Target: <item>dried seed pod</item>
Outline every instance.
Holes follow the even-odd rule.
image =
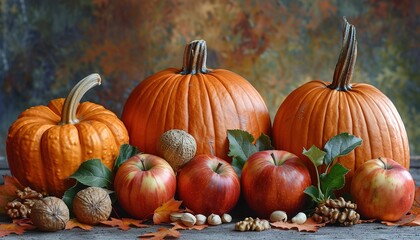
[[[33,206],[31,210],[31,218],[30,216],[32,222],[39,230],[44,231],[56,231],[64,229],[66,225],[69,220],[69,210],[64,201],[58,198],[54,197],[46,197],[41,200],[37,200]]]
[[[230,223],[232,220],[232,216],[230,214],[224,213],[221,218],[223,224],[224,223]]]
[[[196,220],[196,225],[202,225],[206,224],[207,218],[205,215],[201,214],[196,214],[198,215],[195,215],[197,222]]]
[[[302,224],[306,222],[307,218],[305,213],[301,212],[299,212],[296,216],[291,219],[292,222],[298,224]]]
[[[102,221],[104,221],[108,219],[112,211],[112,204],[111,200],[107,191],[102,188],[96,187],[89,187],[82,190],[77,193],[73,200],[73,211],[76,217],[79,222],[91,225],[95,225]]]
[[[178,170],[195,156],[197,147],[194,137],[185,131],[176,129],[171,129],[162,134],[160,137],[157,149],[160,156],[162,156],[171,166],[176,173]]]
[[[207,223],[210,225],[217,226],[215,225],[220,225],[222,222],[221,217],[219,215],[215,214],[210,214],[212,215],[209,215],[207,219]]]
[[[324,222],[337,223],[343,226],[350,226],[359,223],[360,215],[356,211],[357,205],[349,201],[345,202],[344,198],[341,197],[337,199],[328,199],[324,202],[315,207],[315,212],[312,217],[315,221],[319,223]]]
[[[273,212],[272,212],[270,216],[270,221],[273,222],[287,222],[287,213],[283,211],[278,210]]]
[[[170,218],[171,222],[176,222],[181,221],[181,216],[182,218],[183,213],[179,212],[174,212],[170,214]]]
[[[194,226],[196,222],[196,218],[193,214],[189,213],[183,213],[181,217],[181,221],[185,226],[190,227]]]

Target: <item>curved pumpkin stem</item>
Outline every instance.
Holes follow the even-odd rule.
[[[206,67],[207,54],[207,50],[206,43],[204,40],[195,40],[186,45],[184,52],[183,66],[181,70],[180,74],[184,75],[191,74],[193,75],[199,73],[207,73],[211,71]]]
[[[79,122],[76,116],[76,112],[81,99],[87,91],[96,86],[101,84],[101,79],[99,75],[95,73],[86,77],[77,83],[70,92],[66,99],[63,106],[61,116],[61,120],[60,125],[68,124],[75,124]]]
[[[333,82],[328,86],[331,89],[342,91],[346,91],[351,89],[351,81],[357,56],[357,49],[356,30],[354,26],[347,21],[345,17],[343,17],[344,21],[345,21],[344,25],[342,46],[339,58],[337,62],[333,78]]]

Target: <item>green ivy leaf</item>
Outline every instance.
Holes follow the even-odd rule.
[[[232,157],[232,165],[239,177],[241,176],[241,172],[244,165],[248,158],[253,154],[259,151],[268,150],[274,149],[268,136],[262,133],[256,141],[255,145],[253,144],[254,140],[253,135],[244,130],[240,130],[236,129],[237,130],[228,130],[229,150],[228,156]]]
[[[332,166],[329,172],[321,174],[320,178],[321,182],[321,190],[325,197],[327,198],[334,197],[334,191],[343,188],[345,184],[345,175],[350,171],[342,165],[338,163],[337,163],[333,165]]]
[[[316,202],[320,197],[320,193],[318,189],[314,186],[312,185],[308,187],[304,190],[304,193],[308,194],[307,195],[311,197],[312,201]]]
[[[72,203],[74,198],[78,192],[88,187],[88,186],[85,185],[79,182],[75,182],[77,183],[72,187],[68,189],[65,191],[63,196],[62,199],[70,210],[70,213],[72,213]]]
[[[269,136],[263,133],[262,133],[257,140],[255,144],[256,148],[257,148],[257,152],[262,151],[269,150],[273,150],[274,148],[271,143],[271,140]]]
[[[349,134],[350,133],[342,133],[337,135],[332,138],[325,144],[324,149],[326,152],[325,163],[327,166],[331,164],[336,158],[347,155],[349,153],[353,150],[358,146],[362,145],[362,139]]]
[[[75,179],[79,182],[85,185],[89,186],[104,187],[112,190],[112,179],[113,175],[111,170],[106,167],[99,159],[92,159],[82,163],[77,171],[69,177]]]
[[[136,147],[129,144],[122,144],[120,148],[119,155],[116,160],[114,165],[114,169],[113,170],[114,174],[118,171],[119,167],[128,159],[140,153],[140,152]]]
[[[325,155],[326,155],[326,152],[323,151],[314,145],[308,150],[304,149],[302,154],[306,156],[314,163],[315,167],[317,167],[323,164]]]

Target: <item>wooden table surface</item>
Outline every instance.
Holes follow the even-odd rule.
[[[321,228],[316,233],[308,232],[299,232],[295,230],[287,230],[273,229],[261,232],[240,232],[234,231],[234,223],[230,223],[214,227],[209,227],[201,231],[193,230],[180,230],[181,235],[180,239],[262,239],[420,239],[420,227],[389,227],[379,223],[366,223],[360,224],[350,227],[328,226]],[[86,231],[78,228],[49,233],[34,231],[28,231],[21,235],[9,235],[5,239],[42,239],[49,240],[64,239],[68,240],[75,239],[138,239],[140,235],[150,232],[155,232],[158,228],[163,227],[171,228],[171,225],[159,225],[146,228],[132,228],[126,232],[114,227],[96,226],[90,231]],[[420,160],[411,160],[410,171],[417,183],[420,183]],[[8,174],[7,165],[0,160],[1,175]],[[0,222],[8,222],[7,217],[1,216]],[[234,222],[241,220],[234,216]]]

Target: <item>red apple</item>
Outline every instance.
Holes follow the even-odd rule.
[[[354,174],[351,185],[351,194],[357,206],[357,211],[364,219],[375,219],[387,221],[397,221],[409,211],[413,203],[415,191],[415,183],[410,173],[401,165],[392,159],[386,158],[379,158],[367,161],[357,168]]]
[[[174,197],[176,190],[176,176],[171,166],[163,159],[157,156],[148,154],[139,154],[129,159],[120,166],[116,174],[114,181],[114,190],[115,190],[118,202],[125,211],[134,217],[140,219],[144,219],[152,216],[154,210]]]
[[[221,214],[229,212],[237,203],[240,195],[240,181],[232,166],[227,162],[217,157],[204,154],[195,157],[182,168],[178,174],[177,179],[177,190],[179,198],[183,201],[183,204],[197,214],[200,213],[205,215],[216,214]]]
[[[241,181],[243,195],[249,207],[261,218],[268,218],[273,211],[278,210],[284,211],[290,216],[295,216],[303,207],[307,198],[305,195],[304,190],[311,185],[311,178],[307,168],[296,155],[286,151],[280,150],[268,150],[255,153],[249,157],[242,170]]]

